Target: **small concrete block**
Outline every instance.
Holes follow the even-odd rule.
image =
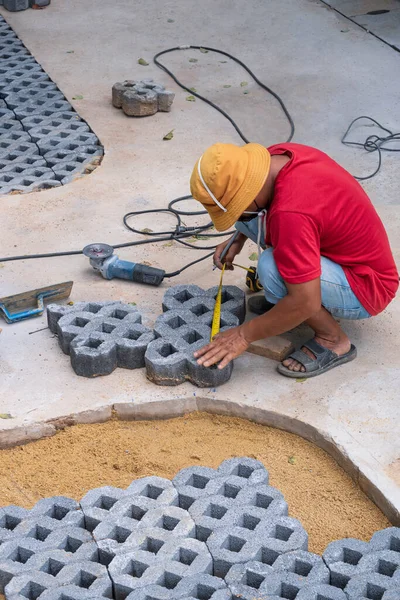
[[[23,152],[14,152],[8,154],[9,159],[0,159],[0,168],[1,172],[6,172],[10,170],[14,172],[19,174],[29,168],[46,166],[46,161],[39,154],[32,156],[27,155],[27,153]]]
[[[180,598],[203,600],[231,600],[232,595],[225,582],[220,578],[207,574],[200,574],[183,578],[177,585],[174,591],[173,598]]]
[[[258,461],[258,460],[246,457],[235,457],[223,461],[218,468],[218,473],[223,476],[233,475],[247,480],[247,483],[252,485],[260,483],[268,484],[269,476],[268,472],[262,462]]]
[[[52,82],[40,82],[27,89],[18,91],[7,96],[7,105],[16,112],[17,116],[19,116],[17,110],[21,109],[23,110],[25,106],[28,106],[32,103],[42,107],[47,103],[51,103],[65,100],[63,95]],[[51,89],[45,89],[50,85],[54,85]]]
[[[392,577],[398,572],[400,577],[400,553],[392,550],[379,550],[381,551],[372,552],[362,557],[357,566],[357,574],[368,573],[377,573],[388,577]]]
[[[4,159],[5,160],[9,161],[13,160],[23,154],[26,156],[33,156],[39,154],[36,144],[30,142],[9,139],[0,141],[0,160]]]
[[[46,92],[53,92],[57,91],[58,95],[62,93],[58,91],[57,85],[48,78],[42,78],[42,80],[28,77],[21,77],[11,84],[2,88],[0,94],[1,97],[6,99],[7,105],[12,109],[19,105],[17,102],[19,96],[26,102],[26,98],[32,98]],[[20,104],[24,103],[22,100]]]
[[[5,588],[5,596],[7,600],[32,600],[36,600],[45,590],[57,587],[57,582],[56,578],[49,574],[38,571],[32,571],[34,572],[25,573],[13,578],[7,585]]]
[[[217,471],[211,468],[202,466],[194,466],[182,469],[176,474],[172,481],[173,484],[178,491],[180,496],[187,496],[190,500],[187,506],[179,505],[183,508],[188,509],[194,501],[204,497],[209,494],[208,490],[211,482],[218,476]]]
[[[73,109],[72,105],[64,98],[60,98],[57,92],[54,92],[54,99],[50,97],[53,93],[49,92],[44,96],[39,96],[29,102],[22,105],[18,105],[14,110],[17,117],[22,120],[27,117],[34,115],[39,115],[50,116],[55,113],[67,111],[72,111]]]
[[[30,7],[29,6],[29,0],[3,0],[4,7],[8,10],[11,11],[18,11],[25,10]]]
[[[87,561],[81,561],[68,564],[62,568],[56,576],[59,585],[74,585],[91,591],[95,595],[112,597],[112,586],[106,566],[100,564]]]
[[[391,590],[400,590],[400,581],[393,581],[393,579],[384,575],[373,573],[369,573],[367,574],[363,574],[352,577],[344,589],[345,594],[348,600],[364,600],[364,598],[381,599],[386,591]]]
[[[89,127],[85,122],[73,119],[69,121],[52,119],[46,118],[47,125],[40,125],[29,129],[29,134],[34,142],[38,142],[37,141],[46,139],[50,137],[67,137],[68,133],[85,132],[89,132]],[[36,117],[36,119],[40,119],[42,117]],[[24,119],[26,122],[28,119]]]
[[[255,560],[259,549],[259,545],[255,544],[251,532],[242,530],[242,528],[232,527],[227,530],[220,529],[213,532],[207,540],[207,546],[208,546],[214,561],[214,575],[224,578],[233,565],[241,563],[246,563]]]
[[[67,150],[75,152],[79,152],[80,146],[95,146],[99,141],[95,134],[87,131],[78,132],[59,131],[53,135],[51,134],[36,141],[41,155],[45,155],[49,152],[55,150]]]
[[[60,163],[69,161],[83,163],[101,156],[104,154],[104,150],[102,146],[98,145],[79,145],[76,149],[71,150],[65,147],[47,152],[44,157],[50,167],[56,167]],[[75,144],[71,145],[75,147]]]
[[[0,545],[9,539],[13,538],[15,535],[14,531],[19,524],[24,520],[29,517],[29,510],[13,505],[11,505],[0,509]]]
[[[117,367],[117,349],[113,339],[110,339],[108,335],[94,332],[87,337],[83,338],[79,337],[72,342],[70,348],[71,365],[77,375],[85,377],[95,377],[112,373]]]
[[[160,508],[156,508],[147,512],[140,522],[139,528],[147,528],[156,527],[169,532],[174,536],[191,538],[195,536],[195,524],[189,513],[185,510],[176,506],[161,506]]]
[[[118,82],[113,85],[112,90],[112,103],[114,107],[118,108],[122,108],[122,99],[123,95],[126,91],[130,90],[136,86],[138,82],[131,80],[127,80],[123,82]]]
[[[42,127],[49,127],[58,128],[65,124],[67,126],[73,123],[82,127],[87,127],[86,131],[90,129],[88,126],[75,111],[71,110],[72,111],[60,111],[49,116],[41,115],[34,115],[23,119],[22,122],[24,129],[28,131]]]
[[[370,551],[385,550],[391,550],[400,553],[400,527],[390,527],[377,532],[373,535],[370,541]]]
[[[226,575],[225,580],[234,598],[242,598],[245,600],[251,600],[259,596],[259,590],[267,575],[274,573],[274,569],[269,565],[256,561],[253,561],[242,564],[237,564],[233,565]]]
[[[281,517],[273,521],[268,525],[262,527],[262,533],[258,534],[262,536],[263,546],[280,554],[286,553],[296,550],[308,550],[308,534],[297,519],[286,517]]]
[[[170,112],[175,95],[176,94],[171,91],[163,90],[158,92],[158,110],[162,112]]]
[[[330,572],[328,568],[321,557],[315,554],[301,550],[295,551],[280,555],[273,564],[273,571],[291,572],[305,580],[309,584],[330,584]]]
[[[250,344],[246,351],[250,353],[280,362],[286,358],[294,349],[294,347],[292,343],[281,336],[273,336],[266,339],[258,340]]]
[[[243,487],[239,492],[236,498],[236,503],[247,507],[248,508],[252,507],[257,508],[260,512],[260,518],[263,513],[263,521],[269,521],[279,515],[284,516],[288,515],[288,507],[281,492],[271,486],[261,484],[257,485]]]
[[[173,484],[170,480],[161,477],[153,476],[141,478],[133,481],[127,489],[127,494],[132,497],[141,496],[145,498],[149,498],[157,501],[158,506],[177,505],[178,503],[178,493]]]
[[[127,495],[126,490],[109,486],[104,486],[104,487],[92,489],[81,499],[80,504],[82,510],[85,516],[86,527],[89,531],[93,531],[98,524],[109,517],[109,512],[116,503]]]
[[[344,588],[351,577],[358,573],[358,565],[363,556],[369,553],[371,549],[369,544],[360,540],[351,538],[334,541],[328,545],[323,554],[323,559],[328,566],[331,572],[331,584],[340,588]]]
[[[300,590],[296,596],[296,600],[347,600],[347,596],[342,590],[330,585],[326,584],[309,584],[300,589]]]
[[[47,316],[48,326],[51,332],[55,334],[57,333],[57,323],[62,316],[76,312],[82,311],[90,313],[94,315],[98,313],[103,308],[107,306],[112,306],[121,302],[116,301],[100,301],[98,302],[77,302],[70,305],[48,304],[47,307]]]
[[[133,116],[138,117],[154,115],[158,110],[158,97],[157,93],[149,89],[136,89],[125,91],[122,96],[122,111],[128,116]]]

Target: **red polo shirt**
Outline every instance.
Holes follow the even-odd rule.
[[[291,159],[281,170],[276,178],[273,201],[267,215],[267,230],[266,243],[274,248],[274,257],[279,271],[284,280],[292,285],[311,281],[321,275],[320,256],[324,256],[342,266],[352,290],[361,303],[372,316],[380,313],[394,297],[399,285],[399,278],[385,229],[371,202],[361,186],[349,173],[321,151],[304,145],[287,143],[272,146],[268,149],[271,154],[287,154]]]

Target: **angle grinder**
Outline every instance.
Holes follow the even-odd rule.
[[[100,243],[93,243],[86,246],[83,250],[83,254],[89,258],[91,266],[97,271],[106,279],[119,278],[155,286],[161,285],[165,275],[164,270],[141,264],[119,259],[114,253],[114,248],[108,244]]]

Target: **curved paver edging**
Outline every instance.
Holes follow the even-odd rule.
[[[5,449],[54,435],[60,430],[78,424],[92,424],[105,422],[113,418],[121,420],[152,420],[174,418],[193,412],[199,411],[229,416],[244,418],[262,425],[271,426],[300,436],[324,450],[347,472],[363,491],[382,511],[393,525],[400,526],[400,508],[391,490],[384,484],[380,487],[373,479],[375,474],[372,468],[368,470],[357,465],[356,461],[329,433],[299,419],[290,417],[267,409],[251,407],[228,400],[218,400],[205,397],[195,396],[163,401],[145,402],[139,404],[127,403],[118,403],[61,417],[47,421],[0,431],[0,449]]]
[[[104,150],[96,136],[85,121],[80,118],[58,87],[42,68],[5,20],[0,15],[0,194],[23,193],[56,187],[69,183],[77,177],[90,172],[100,164]]]

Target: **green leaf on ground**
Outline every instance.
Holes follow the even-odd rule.
[[[195,87],[192,87],[188,89],[193,92],[197,92],[197,89]]]
[[[143,233],[152,233],[153,231],[153,230],[149,228],[145,228],[140,231]]]
[[[186,97],[186,101],[193,102],[195,102],[196,98],[194,97],[196,96],[190,95]]]
[[[165,140],[169,141],[170,140],[174,137],[173,132],[175,130],[172,130],[166,134],[162,139]]]
[[[254,252],[249,256],[249,260],[254,261],[258,260],[258,254],[255,252]]]
[[[246,81],[242,81],[240,84],[241,87],[246,87],[248,84],[248,82]]]
[[[136,302],[130,302],[127,304],[134,306],[138,305],[137,304]]]
[[[10,419],[15,418],[9,413],[0,413],[0,419]]]
[[[249,94],[249,90],[245,90],[244,89],[243,94]]]
[[[194,58],[190,58],[189,61],[190,62],[194,63],[198,62],[198,59]]]
[[[204,53],[208,53],[209,51],[208,50],[204,48],[200,48],[200,52]]]
[[[293,466],[296,462],[296,460],[295,456],[289,456],[288,459],[288,463],[292,464]]]
[[[345,29],[341,30],[341,32],[346,33],[350,31],[349,29]]]
[[[162,245],[164,247],[170,247],[174,245],[174,242],[173,241],[169,241]]]
[[[226,63],[228,62],[224,60],[220,60],[222,61],[219,61],[219,63]]]
[[[72,50],[68,51],[65,52],[67,53],[74,53],[74,51]]]
[[[148,66],[149,64],[145,59],[141,58],[139,58],[137,62],[139,63],[137,64],[144,66]]]
[[[83,99],[83,95],[79,94],[71,98],[74,100],[79,100]]]
[[[231,85],[227,84],[222,86],[225,88],[228,88],[233,87]]]
[[[174,19],[168,19],[167,22],[169,23],[173,23],[174,21]]]
[[[296,378],[296,380],[295,381],[299,383],[303,383],[307,381],[307,378],[303,378],[299,377],[301,378]]]

